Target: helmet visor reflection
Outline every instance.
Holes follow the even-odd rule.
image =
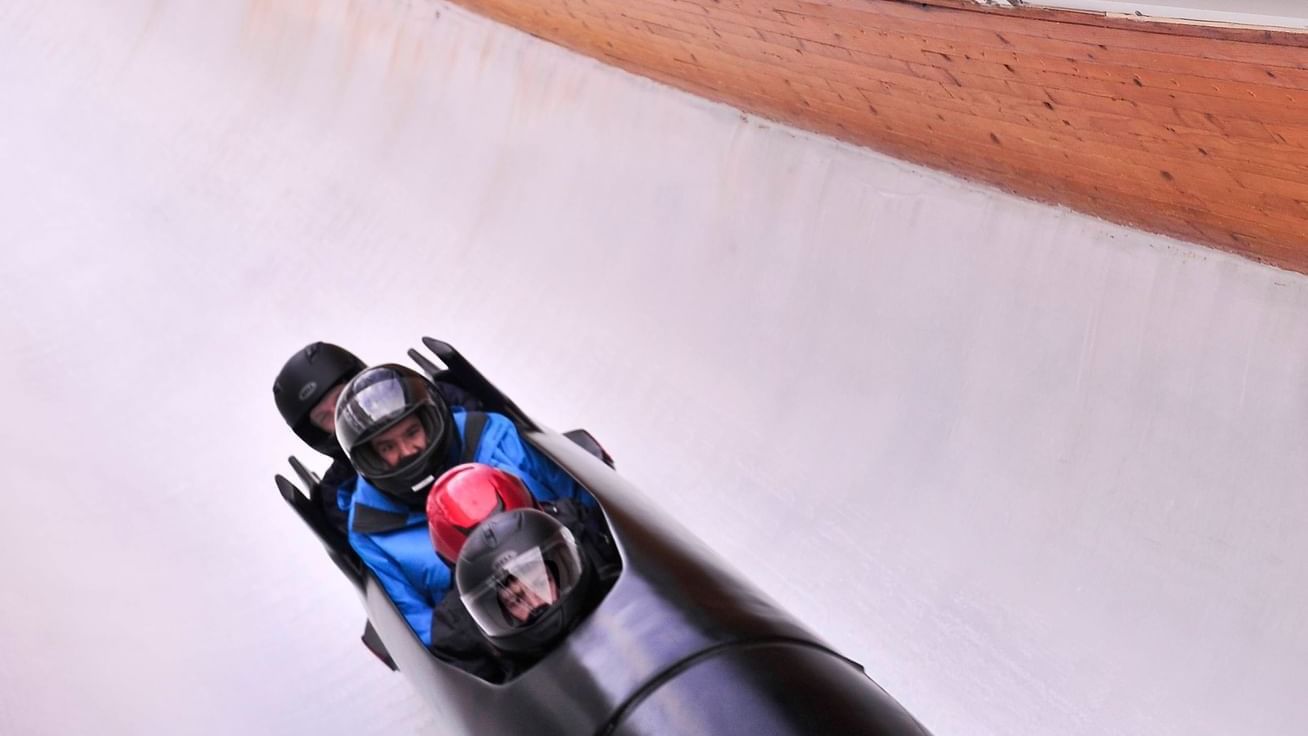
[[[582,568],[574,540],[566,528],[561,530],[539,547],[532,548],[497,564],[492,576],[472,590],[463,593],[462,600],[481,630],[489,637],[501,636],[529,625],[552,606],[569,594],[581,576]]]
[[[347,414],[345,418],[356,426],[376,426],[405,412],[408,405],[408,396],[410,392],[406,391],[405,382],[401,380],[385,380],[364,387],[358,391],[344,408]]]

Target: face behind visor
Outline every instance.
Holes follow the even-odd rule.
[[[314,408],[337,386],[344,384],[365,369],[364,363],[352,353],[332,343],[315,342],[298,351],[288,359],[276,377],[273,388],[274,399],[280,414],[295,434],[316,451],[334,457],[345,457],[335,435],[314,425],[310,416]]]
[[[565,634],[576,621],[579,611],[577,602],[584,598],[585,576],[584,559],[571,532],[549,515],[534,509],[520,509],[499,514],[484,521],[469,536],[460,553],[455,572],[456,583],[463,603],[481,631],[496,647],[509,652],[543,652]]]
[[[337,402],[336,417],[336,435],[345,453],[359,474],[380,490],[408,505],[421,507],[435,479],[449,462],[457,443],[457,432],[449,410],[430,382],[412,370],[394,363],[366,369],[348,383]],[[375,447],[375,441],[400,424],[411,417],[416,420],[424,440],[420,448],[402,454],[395,463],[389,462]]]

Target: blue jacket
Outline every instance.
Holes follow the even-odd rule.
[[[352,501],[349,520],[349,541],[377,578],[424,644],[430,646],[432,639],[432,621],[434,608],[452,585],[452,570],[435,555],[424,510],[415,510],[391,498],[360,476]],[[519,477],[538,501],[549,501],[586,496],[571,477],[522,441],[513,422],[500,414],[486,413],[486,421],[473,461],[500,468]],[[456,408],[452,416],[462,444],[467,414]]]

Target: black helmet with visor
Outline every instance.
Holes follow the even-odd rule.
[[[447,468],[458,451],[457,431],[448,407],[429,381],[411,369],[397,364],[385,364],[366,369],[349,382],[338,399],[335,422],[340,445],[359,474],[380,490],[408,505],[421,508],[437,476]],[[401,457],[393,464],[387,462],[374,446],[374,440],[409,417],[414,417],[421,427],[424,439],[420,450]]]
[[[536,509],[517,509],[492,516],[478,525],[468,537],[459,555],[455,572],[456,583],[462,602],[481,631],[493,645],[506,653],[542,653],[575,626],[582,614],[590,579],[583,554],[571,532],[557,520]]]
[[[316,451],[337,458],[345,457],[335,435],[315,425],[311,419],[311,414],[317,405],[336,387],[345,383],[365,369],[365,364],[352,353],[334,344],[323,342],[313,342],[294,354],[285,364],[276,377],[273,388],[275,402],[280,413],[295,434]]]

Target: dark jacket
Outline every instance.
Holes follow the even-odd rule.
[[[467,411],[483,411],[484,407],[481,401],[472,394],[456,384],[447,381],[437,380],[432,382],[437,392],[451,409],[461,408]]]
[[[316,490],[316,501],[329,523],[343,534],[347,533],[349,507],[358,477],[357,473],[349,461],[339,458],[333,458],[333,462],[321,479]]]

